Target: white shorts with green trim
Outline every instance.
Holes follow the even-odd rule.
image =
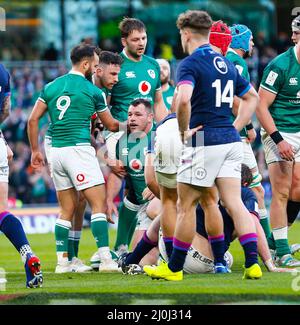
[[[264,129],[261,129],[261,137],[265,154],[265,159],[267,164],[274,163],[272,162],[287,161],[280,157],[277,146],[271,138],[265,131]],[[282,132],[280,131],[281,136],[290,144],[294,147],[295,151],[296,151],[294,156],[295,158],[295,162],[300,162],[300,132],[294,133],[290,133]]]
[[[136,230],[142,230],[144,231],[148,229],[152,222],[152,221],[148,216],[146,212],[148,206],[150,201],[139,206],[139,209],[137,213],[137,223],[135,231]]]
[[[77,191],[80,191],[97,185],[104,184],[104,178],[97,159],[95,149],[91,146],[72,146],[68,147],[64,147],[60,148],[54,147],[51,148],[51,163],[52,167],[54,184],[57,191],[65,190],[70,188],[75,187]]]
[[[155,156],[154,163],[155,171],[165,174],[176,174],[180,163],[180,156],[182,152],[183,146],[180,137],[179,133],[178,122],[176,118],[171,118],[158,127],[156,131],[155,144],[154,148]]]

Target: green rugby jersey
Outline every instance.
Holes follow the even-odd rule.
[[[248,69],[248,67],[245,60],[237,54],[234,50],[229,48],[226,55],[226,58],[229,60],[234,64],[238,71],[241,76],[245,79],[250,82],[250,75]],[[244,138],[248,137],[247,136],[247,131],[244,127],[240,132],[240,136]],[[233,121],[234,121],[236,117],[232,114]]]
[[[260,87],[269,91],[276,95],[275,100],[269,108],[270,113],[279,131],[290,133],[300,132],[300,64],[297,59],[296,51],[296,47],[293,47],[281,54],[271,61],[265,69],[263,75]]]
[[[250,82],[250,75],[249,73],[247,64],[245,60],[237,54],[234,50],[229,48],[226,55],[226,58],[232,62],[235,66],[239,72],[240,75],[248,81]]]
[[[104,112],[107,108],[106,97],[104,93],[90,82],[80,73],[73,71],[56,79],[44,87],[40,95],[39,99],[47,104],[48,112],[50,116],[51,122],[47,136],[52,136],[52,147],[61,147],[81,145],[90,145],[90,129],[91,125],[90,118],[96,112]]]
[[[114,118],[122,122],[126,121],[128,116],[128,109],[131,102],[138,98],[144,98],[149,100],[153,106],[154,103],[156,91],[161,88],[160,79],[160,68],[158,63],[153,59],[143,54],[141,61],[137,62],[130,60],[126,55],[124,49],[121,55],[124,61],[123,61],[119,75],[119,81],[113,88],[111,92],[111,113]]]
[[[170,110],[172,102],[175,89],[176,88],[170,85],[169,86],[167,90],[162,92],[162,96],[163,96],[164,103],[168,110]]]
[[[129,186],[129,190],[127,196],[128,200],[132,203],[137,204],[143,204],[148,201],[143,200],[142,193],[147,186],[145,180],[144,170],[145,162],[145,156],[147,153],[148,145],[151,140],[151,130],[147,135],[142,138],[138,138],[138,133],[131,133],[127,135],[123,135],[119,140],[116,146],[116,153],[117,159],[121,160],[125,167],[127,173],[126,180]]]

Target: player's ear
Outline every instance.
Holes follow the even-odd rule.
[[[82,61],[82,66],[85,72],[86,71],[89,69],[90,65],[90,64],[89,60],[86,59]]]
[[[127,44],[126,39],[127,38],[122,37],[121,40],[122,46],[125,47],[126,47]]]

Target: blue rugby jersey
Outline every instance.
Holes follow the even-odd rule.
[[[0,110],[2,110],[3,102],[5,97],[10,95],[10,76],[2,64],[0,64]]]
[[[240,76],[235,66],[226,58],[211,49],[210,45],[203,45],[195,50],[192,54],[184,59],[179,66],[177,72],[177,86],[184,84],[189,84],[193,86],[193,93],[191,99],[191,116],[189,128],[193,128],[203,124],[204,138],[204,145],[216,145],[230,143],[240,141],[239,135],[233,126],[231,118],[233,101],[235,95],[241,97],[250,90],[251,86],[249,82]]]

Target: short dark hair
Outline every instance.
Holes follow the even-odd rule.
[[[152,113],[152,106],[149,100],[148,100],[144,98],[138,98],[134,100],[133,100],[130,105],[131,106],[132,106],[136,107],[141,104],[145,106],[145,107],[148,112],[148,113]]]
[[[80,62],[84,59],[89,58],[93,58],[95,53],[98,54],[99,54],[100,49],[95,46],[87,44],[80,44],[76,46],[71,50],[70,58],[73,65],[74,65]]]
[[[211,27],[213,22],[211,17],[206,11],[194,10],[187,10],[186,12],[182,13],[179,15],[176,23],[179,30],[181,30],[185,28],[189,28],[195,32],[200,34],[203,36],[208,36]]]
[[[122,62],[123,64],[123,59],[118,53],[114,53],[110,51],[101,51],[99,55],[99,62],[105,64],[110,65],[108,64],[117,65],[121,66]]]
[[[134,18],[124,17],[122,21],[119,24],[119,28],[121,32],[121,37],[123,38],[127,38],[131,32],[132,33],[134,30],[141,31],[146,31],[146,28],[144,24],[141,20]]]
[[[241,166],[241,186],[245,187],[249,187],[251,184],[253,180],[253,176],[251,170],[247,165],[243,164]]]

